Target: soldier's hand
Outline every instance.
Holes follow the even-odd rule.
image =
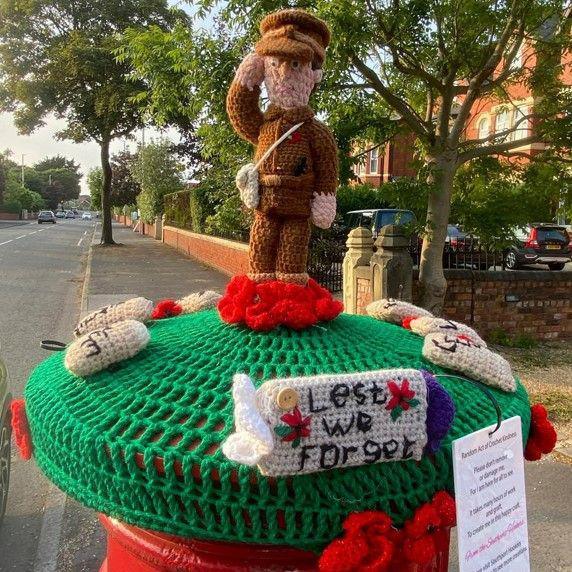
[[[332,224],[336,215],[336,197],[332,194],[324,194],[314,193],[314,197],[311,206],[311,218],[314,225],[320,228],[325,229],[329,228]]]
[[[252,91],[256,87],[261,85],[264,79],[264,59],[256,53],[252,53],[247,55],[241,63],[236,73],[235,78],[240,84]]]

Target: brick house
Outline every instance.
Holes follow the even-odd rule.
[[[365,183],[377,186],[399,177],[412,177],[417,173],[414,164],[414,148],[415,136],[409,132],[401,132],[384,144],[370,149],[362,155],[360,163],[354,166],[354,172],[358,183]],[[373,147],[373,143],[368,146]]]
[[[527,138],[534,128],[534,121],[526,117],[534,112],[535,98],[524,81],[516,81],[505,88],[510,102],[499,100],[492,95],[483,97],[475,102],[464,135],[465,140],[487,139],[496,133],[512,130],[507,137],[514,141]],[[376,186],[400,176],[413,176],[417,173],[414,164],[414,148],[415,136],[407,132],[402,132],[391,140],[364,154],[362,162],[354,167],[354,172],[359,183],[369,183]],[[523,44],[512,64],[511,68],[518,70],[523,68],[532,70],[536,62],[536,55],[530,45]],[[511,150],[519,162],[528,160],[523,155],[533,156],[543,151],[546,147],[545,142],[534,142]],[[572,87],[572,53],[567,53],[561,62],[563,83]],[[496,138],[495,142],[500,142],[504,139]],[[463,98],[459,97],[457,101],[461,103]]]

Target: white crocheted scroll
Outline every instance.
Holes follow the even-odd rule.
[[[96,373],[116,363],[132,357],[142,350],[149,343],[150,336],[146,326],[141,322],[134,320],[125,320],[106,327],[95,329],[74,341],[66,350],[65,367],[73,374],[82,377]]]
[[[409,326],[412,331],[422,336],[434,333],[444,333],[464,336],[482,347],[487,347],[486,342],[479,336],[475,330],[464,324],[454,321],[436,317],[428,316],[424,316],[411,320]]]
[[[153,309],[153,302],[143,297],[136,297],[121,303],[103,307],[89,314],[79,322],[74,331],[75,337],[79,337],[91,331],[108,326],[121,321],[128,319],[144,322],[150,319]]]
[[[229,459],[242,464],[258,466],[262,474],[271,476],[294,475],[388,461],[420,459],[427,441],[427,385],[420,371],[412,369],[388,369],[361,373],[302,377],[268,380],[256,390],[248,375],[236,374],[233,384],[234,412],[236,431],[223,444],[222,451]]]
[[[394,323],[401,324],[403,319],[407,317],[417,318],[423,316],[433,316],[430,312],[413,304],[399,300],[390,298],[378,300],[369,304],[366,308],[367,314],[377,319]]]
[[[194,293],[186,296],[176,302],[182,309],[182,314],[188,314],[215,307],[222,297],[219,293],[210,290]]]
[[[425,358],[435,364],[464,374],[468,377],[508,392],[514,392],[516,388],[516,383],[509,364],[504,358],[462,334],[434,333],[425,337],[422,353]]]

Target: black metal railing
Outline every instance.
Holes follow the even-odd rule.
[[[476,270],[504,270],[504,259],[502,251],[486,247],[480,242],[478,238],[468,236],[454,238],[448,237],[443,252],[443,267]],[[418,236],[412,236],[409,249],[413,262],[414,266],[419,266],[422,244],[422,239]]]

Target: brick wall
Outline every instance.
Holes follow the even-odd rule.
[[[445,274],[448,282],[448,287],[445,301],[444,316],[461,322],[473,325],[478,332],[485,337],[493,330],[500,328],[512,336],[524,334],[536,339],[562,339],[572,337],[572,272],[523,271],[513,272],[500,272],[457,270],[446,270]],[[369,280],[360,279],[358,283],[358,313],[363,313],[369,299]],[[413,303],[419,303],[417,276],[414,272],[413,293]]]
[[[0,212],[0,220],[19,220],[20,217],[19,213]]]
[[[232,241],[195,233],[166,225],[163,229],[163,243],[175,248],[181,252],[221,271],[229,275],[244,274],[248,273],[248,245]]]

